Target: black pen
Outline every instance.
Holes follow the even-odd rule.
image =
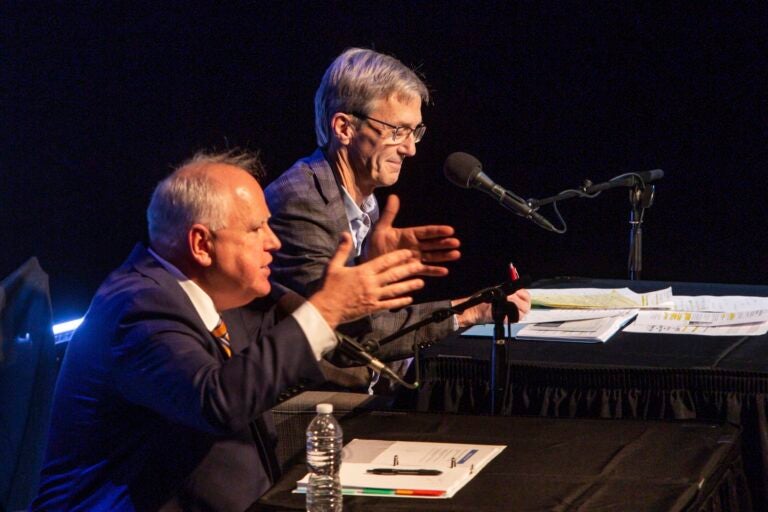
[[[407,469],[385,468],[376,468],[372,469],[368,469],[367,473],[378,475],[399,475],[422,476],[436,476],[442,474],[443,471],[431,469]]]

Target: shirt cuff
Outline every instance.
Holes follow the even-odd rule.
[[[460,326],[459,323],[458,316],[459,315],[455,314],[451,316],[452,320],[452,323],[453,331],[455,331],[459,330]]]
[[[307,301],[297,308],[292,314],[293,318],[297,321],[309,343],[313,353],[317,361],[321,360],[323,355],[336,347],[337,341],[336,335],[319,312],[311,303]]]

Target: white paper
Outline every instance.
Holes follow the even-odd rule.
[[[768,322],[762,322],[760,323],[725,326],[711,326],[689,325],[682,326],[670,325],[663,325],[641,324],[634,323],[624,328],[624,332],[645,333],[680,334],[710,336],[754,336],[768,334]]]
[[[721,312],[737,312],[763,310],[768,310],[768,297],[734,296],[674,296],[672,300],[672,309],[680,311]]]
[[[573,342],[605,342],[637,315],[638,309],[624,310],[618,315],[594,319],[572,321],[540,324],[528,324],[514,334],[517,339],[530,340],[539,340]]]
[[[599,318],[611,317],[628,313],[631,310],[625,309],[580,309],[534,308],[521,320],[513,325],[513,338],[524,325],[544,323],[594,319]],[[482,337],[492,337],[494,334],[494,324],[481,324],[471,327],[461,334],[465,336]],[[505,325],[505,335],[510,335],[506,330]]]
[[[722,326],[760,323],[768,321],[768,309],[762,310],[735,311],[723,312],[686,311],[680,310],[656,311],[641,311],[635,321],[636,324],[660,325],[669,326]]]
[[[669,288],[641,294],[636,293],[627,288],[615,289],[587,288],[572,288],[568,289],[530,289],[533,306],[574,309],[575,308],[656,308],[668,306],[672,298],[672,290]]]
[[[441,499],[450,498],[468,482],[489,462],[504,449],[505,445],[484,445],[449,443],[411,442],[354,439],[343,448],[340,478],[344,494],[357,494],[369,496],[422,498]],[[418,469],[433,469],[441,471],[441,475],[377,475],[366,472],[375,468]],[[305,492],[309,475],[305,475],[297,484],[296,492]],[[399,465],[392,465],[396,454]],[[455,467],[451,467],[452,459],[456,462]]]
[[[536,307],[521,321],[512,325],[511,332],[505,331],[505,335],[522,339],[593,342],[606,341],[629,320],[617,321],[605,320],[616,315],[625,315],[629,309],[617,309],[624,305],[632,304],[637,311],[636,319],[630,326],[623,329],[627,332],[643,333],[692,334],[710,336],[732,336],[761,335],[766,333],[765,326],[768,321],[768,297],[732,296],[673,296],[670,288],[643,294],[637,294],[628,289],[575,288],[571,289],[531,289],[532,300]],[[493,323],[474,327],[464,332],[466,336],[494,336]],[[565,322],[556,325],[551,322]]]

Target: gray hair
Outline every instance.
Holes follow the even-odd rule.
[[[174,169],[172,173],[158,184],[153,193],[147,211],[148,231],[150,244],[162,257],[176,257],[185,243],[187,232],[193,224],[200,223],[212,230],[220,229],[226,226],[230,198],[227,191],[222,188],[210,173],[181,173],[184,168],[218,164],[225,164],[240,168],[254,176],[258,180],[262,179],[265,173],[258,154],[234,148],[225,152],[211,152],[201,151]]]
[[[370,106],[373,101],[387,98],[395,94],[399,99],[420,98],[425,105],[429,102],[429,93],[426,85],[415,72],[393,57],[367,49],[350,48],[337,57],[325,72],[315,96],[315,128],[318,147],[326,147],[330,140],[330,121],[337,112],[359,112],[364,115],[370,113]]]

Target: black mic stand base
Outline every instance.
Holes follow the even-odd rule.
[[[493,346],[491,347],[490,382],[490,415],[499,415],[502,411],[505,392],[508,388],[508,382],[507,343],[511,342],[511,338],[505,333],[505,318],[508,326],[519,320],[519,313],[515,305],[507,302],[506,295],[496,292],[491,301],[494,326]]]
[[[630,190],[629,199],[631,205],[630,218],[630,235],[628,265],[629,275],[629,280],[639,280],[641,277],[642,265],[642,228],[644,213],[645,209],[650,207],[653,203],[655,188],[653,185],[644,186],[636,185]]]

